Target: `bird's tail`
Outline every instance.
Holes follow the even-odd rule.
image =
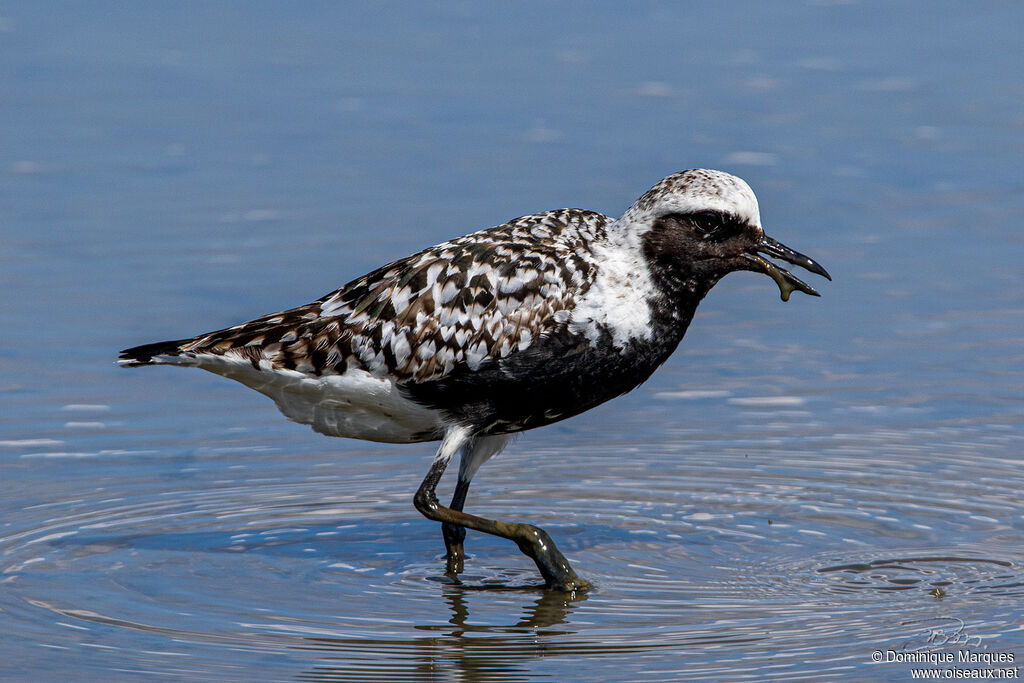
[[[191,340],[173,340],[146,344],[127,349],[121,351],[118,363],[121,367],[137,367],[158,364],[182,364],[186,359],[181,356],[182,345]]]

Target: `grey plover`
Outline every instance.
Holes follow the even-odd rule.
[[[702,298],[725,275],[738,269],[765,273],[776,282],[785,301],[794,290],[817,296],[814,289],[766,257],[782,260],[831,279],[820,264],[768,237],[762,229],[756,197],[744,180],[717,170],[689,170],[669,175],[644,194],[617,219],[581,209],[561,209],[526,216],[437,245],[379,268],[312,303],[194,338],[143,345],[122,351],[120,364],[130,367],[159,364],[193,366],[236,380],[272,398],[285,416],[326,435],[396,443],[441,441],[433,462],[413,500],[424,516],[442,523],[449,576],[463,571],[465,528],[509,538],[535,562],[548,587],[569,592],[587,587],[544,531],[532,525],[495,521],[462,512],[469,485],[479,467],[502,449],[512,434],[569,418],[628,391],[645,381],[679,344]],[[461,457],[454,497],[447,508],[438,502],[435,488],[455,453]]]

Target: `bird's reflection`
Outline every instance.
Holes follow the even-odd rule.
[[[556,650],[568,653],[573,647],[559,638],[575,633],[566,626],[574,609],[587,598],[586,594],[554,591],[533,586],[473,585],[452,582],[440,584],[439,605],[446,604],[450,617],[446,624],[434,623],[414,626],[424,635],[407,639],[386,639],[310,638],[305,640],[302,650],[330,650],[347,663],[322,664],[298,675],[295,679],[306,681],[375,680],[413,676],[420,678],[476,683],[523,680],[530,669],[530,663]],[[506,603],[511,607],[519,603],[517,614],[510,614],[502,625],[473,623],[471,603],[479,599],[487,600],[487,612],[493,623],[495,608],[494,596],[503,595],[513,597]],[[524,598],[523,602],[515,601],[515,596]]]
[[[560,624],[568,623],[568,617],[576,604],[586,600],[586,593],[582,592],[567,593],[560,591],[546,590],[535,587],[473,586],[456,583],[451,583],[444,586],[443,596],[449,605],[452,615],[449,623],[456,629],[449,629],[451,635],[458,635],[463,632],[547,628]],[[469,623],[471,616],[467,598],[470,594],[485,592],[491,593],[496,591],[518,593],[527,595],[539,592],[539,596],[535,598],[531,604],[525,606],[522,614],[517,622],[503,627],[476,625]],[[422,630],[436,630],[449,628],[436,626],[416,626]]]

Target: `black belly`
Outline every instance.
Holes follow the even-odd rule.
[[[471,425],[477,434],[486,435],[506,434],[542,426],[573,416],[629,391],[645,381],[667,358],[678,344],[682,330],[666,337],[643,343],[632,342],[625,348],[614,346],[608,335],[595,345],[585,338],[564,331],[560,334],[542,337],[526,350],[496,362],[484,362],[476,372],[464,366],[438,381],[404,383],[403,390],[409,398],[421,404],[447,411],[458,423]]]

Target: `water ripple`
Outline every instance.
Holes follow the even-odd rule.
[[[470,508],[501,518],[527,519],[546,527],[595,589],[573,598],[539,589],[535,568],[506,541],[470,533],[467,571],[457,583],[443,575],[438,530],[410,508],[417,460],[407,457],[397,478],[388,459],[367,458],[355,476],[318,468],[319,454],[283,457],[259,446],[247,455],[253,469],[215,471],[217,461],[187,467],[197,479],[191,487],[127,478],[114,487],[27,507],[5,525],[0,543],[1,606],[17,638],[38,648],[85,653],[96,668],[235,677],[222,651],[277,658],[271,670],[302,680],[367,680],[488,670],[488,680],[521,680],[574,656],[629,662],[619,672],[628,677],[682,674],[662,663],[664,651],[702,653],[698,677],[761,680],[832,676],[867,665],[866,656],[849,661],[849,651],[921,640],[921,624],[940,618],[961,620],[967,633],[995,644],[1016,637],[1024,586],[1024,557],[1020,548],[1021,505],[1009,490],[959,475],[959,468],[983,467],[991,481],[1022,479],[1013,459],[975,456],[969,466],[951,446],[932,454],[927,469],[948,483],[940,491],[914,484],[921,466],[891,455],[853,458],[841,447],[817,452],[814,469],[806,466],[807,453],[788,451],[768,439],[754,448],[732,442],[712,443],[713,461],[694,442],[644,446],[644,468],[620,457],[617,447],[509,454],[490,465],[470,499]],[[557,482],[566,461],[596,465],[570,484]],[[979,596],[1007,608],[975,619],[969,606]],[[875,443],[878,434],[841,439],[841,443]],[[949,542],[968,531],[985,542]],[[913,437],[887,434],[894,448]]]

